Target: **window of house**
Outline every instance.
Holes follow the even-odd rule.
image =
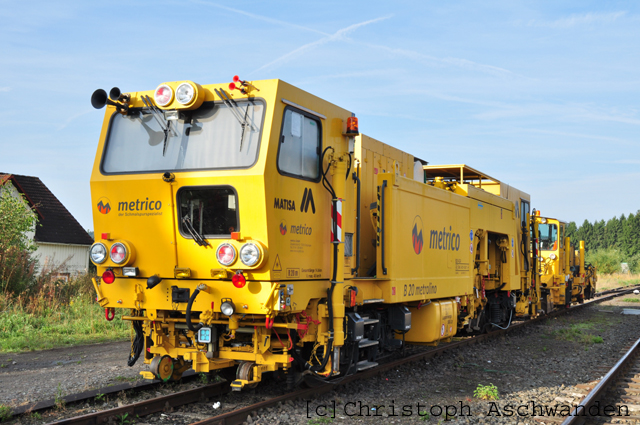
[[[282,129],[280,137],[279,149],[277,162],[278,168],[281,174],[294,176],[309,180],[319,180],[320,174],[321,124],[318,118],[288,106],[284,113]]]

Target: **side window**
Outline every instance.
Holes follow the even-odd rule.
[[[521,226],[526,227],[528,227],[528,223],[526,221],[526,216],[529,212],[529,202],[525,201],[526,200],[521,200],[521,205],[520,203],[521,209],[520,217],[521,219]]]
[[[564,224],[561,224],[560,227],[560,248],[564,248],[565,229],[565,228]]]
[[[284,113],[282,129],[280,137],[279,149],[277,163],[279,171],[283,174],[310,180],[317,180],[320,176],[320,172],[321,124],[318,118],[293,108],[287,107]]]

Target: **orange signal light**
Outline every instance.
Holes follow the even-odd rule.
[[[358,124],[358,118],[356,117],[349,117],[347,120],[347,129],[346,133],[349,134],[357,134],[359,133]]]

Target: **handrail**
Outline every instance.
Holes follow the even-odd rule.
[[[387,186],[387,180],[383,180],[381,188],[381,214],[380,218],[381,226],[381,254],[382,270],[384,275],[388,274],[385,262],[385,202],[385,189]]]
[[[361,229],[361,182],[358,176],[356,171],[354,171],[352,176],[354,181],[356,181],[357,193],[357,205],[356,228],[356,263],[355,267],[350,271],[353,275],[355,272],[357,278],[360,262],[360,245],[361,237],[360,233]]]

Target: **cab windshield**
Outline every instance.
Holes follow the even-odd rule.
[[[538,227],[540,235],[540,249],[545,250],[556,250],[558,247],[557,241],[558,239],[558,229],[556,224],[539,224]]]
[[[257,159],[265,107],[260,100],[237,101],[237,106],[232,109],[222,103],[206,102],[197,110],[182,112],[170,111],[160,112],[160,120],[146,108],[130,110],[127,115],[115,113],[111,121],[102,161],[102,172],[107,173],[158,172],[188,170],[243,168],[251,167]],[[164,132],[162,125],[168,126],[168,130]]]

